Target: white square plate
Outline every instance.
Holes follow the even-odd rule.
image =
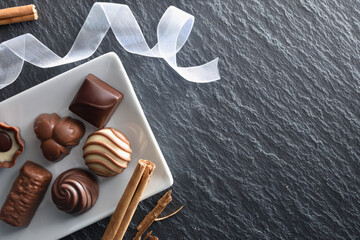
[[[172,185],[173,179],[169,169],[156,140],[147,121],[128,77],[118,56],[114,53],[108,53],[23,92],[0,103],[0,121],[6,122],[11,125],[20,127],[22,136],[25,141],[25,150],[18,158],[15,166],[9,169],[0,167],[0,204],[3,204],[20,169],[26,160],[30,160],[39,164],[51,171],[53,175],[53,179],[45,196],[29,226],[22,228],[15,228],[0,221],[0,238],[9,240],[32,239],[57,239],[65,236],[112,214],[124,190],[139,159],[147,159],[156,164],[156,168],[143,196],[142,200],[164,190]],[[77,167],[87,169],[82,156],[82,147],[88,135],[97,129],[69,111],[68,107],[79,88],[90,72],[124,94],[124,98],[106,126],[113,127],[121,131],[129,138],[133,152],[131,161],[127,169],[123,173],[111,178],[98,178],[100,190],[99,197],[93,208],[84,214],[77,216],[67,214],[58,210],[51,200],[51,186],[57,176],[65,170]],[[61,117],[70,116],[80,120],[85,124],[86,132],[79,145],[73,148],[68,156],[56,163],[51,163],[43,157],[40,147],[40,142],[36,137],[33,130],[33,124],[36,117],[42,113],[58,113]]]

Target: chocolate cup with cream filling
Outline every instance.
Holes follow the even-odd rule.
[[[17,127],[11,126],[4,122],[0,122],[0,167],[3,167],[10,168],[14,166],[16,162],[17,157],[24,151],[24,146],[25,142],[22,138],[20,134],[20,129]]]

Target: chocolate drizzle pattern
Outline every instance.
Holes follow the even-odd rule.
[[[131,151],[130,143],[126,136],[119,131],[113,128],[104,128],[93,133],[89,136],[83,148],[83,156],[85,160],[86,165],[93,171],[98,175],[104,177],[113,176],[122,172],[128,165],[131,159],[132,149]]]
[[[96,202],[98,197],[99,192],[99,188],[98,183],[96,179],[93,175],[86,171],[82,169],[71,169],[58,176],[54,183],[52,187],[52,199],[55,204],[59,209],[68,213],[75,214],[80,214],[85,212],[92,208]]]

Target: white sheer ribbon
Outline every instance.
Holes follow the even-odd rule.
[[[8,85],[17,79],[22,69],[24,61],[43,68],[53,67],[81,60],[90,57],[96,50],[109,29],[111,28],[118,41],[125,50],[132,53],[150,57],[162,58],[177,72],[184,78],[189,81],[201,83],[214,81],[220,79],[218,68],[218,58],[200,66],[190,67],[178,67],[176,60],[176,54],[180,50],[187,40],[192,29],[194,21],[193,16],[173,6],[169,7],[164,14],[158,24],[157,29],[157,35],[158,43],[152,48],[149,47],[136,20],[128,6],[123,4],[107,3],[95,3],[91,9],[89,14],[86,20],[67,55],[62,58],[49,49],[31,34],[25,34],[1,43],[0,46],[0,89]]]

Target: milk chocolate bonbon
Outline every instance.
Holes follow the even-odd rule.
[[[90,173],[82,169],[71,169],[64,172],[57,177],[52,187],[52,199],[55,204],[57,208],[68,213],[75,214],[80,214],[85,212],[92,208],[96,201],[98,197],[99,192],[99,188],[98,183],[95,177]]]
[[[41,166],[37,164],[30,161],[27,161],[23,166],[20,171],[20,173],[13,185],[9,194],[8,195],[6,200],[2,207],[0,214],[0,219],[5,222],[11,225],[19,227],[22,226],[27,226],[31,221],[37,209],[43,198],[50,183],[52,178],[52,174],[47,170]]]
[[[21,136],[20,133],[20,129],[17,127],[10,126],[4,122],[0,122],[0,167],[3,167],[10,168],[15,165],[16,160],[19,155],[23,152],[24,148],[24,141]]]
[[[92,74],[89,74],[75,96],[72,102],[69,107],[70,111],[71,111],[93,125],[98,128],[103,128],[106,124],[123,98],[123,94],[118,91]]]
[[[83,148],[83,155],[86,164],[89,168],[91,170],[100,176],[106,177],[113,176],[120,173],[127,167],[129,162],[131,159],[132,149],[131,151],[130,143],[126,136],[119,131],[113,128],[104,128],[91,134],[88,138]]]
[[[70,148],[78,144],[85,132],[85,128],[82,122],[72,118],[68,117],[61,118],[55,113],[51,114],[42,114],[37,117],[34,123],[34,131],[38,139],[42,142],[41,147],[44,157],[50,161],[56,162],[60,160],[70,152]]]

